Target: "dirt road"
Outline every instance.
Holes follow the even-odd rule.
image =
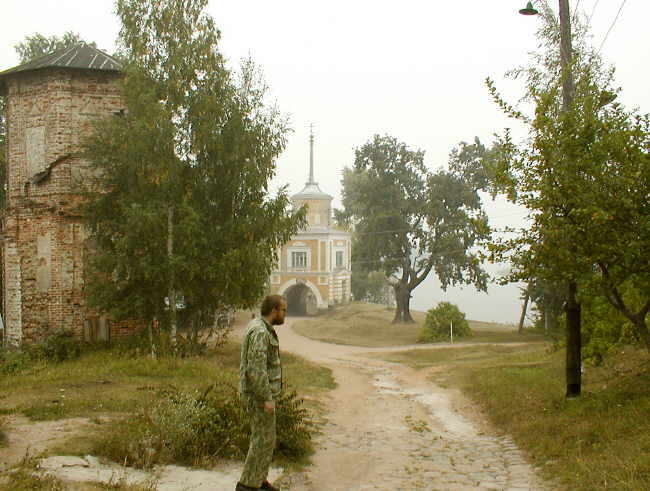
[[[339,387],[323,398],[327,411],[327,422],[316,441],[317,450],[313,458],[313,465],[302,473],[286,475],[279,480],[283,488],[299,491],[430,490],[496,489],[500,490],[549,489],[537,477],[513,442],[506,437],[498,436],[485,425],[470,403],[457,391],[442,388],[426,380],[427,373],[415,371],[404,366],[374,359],[363,355],[370,352],[390,351],[424,347],[372,348],[336,345],[307,339],[291,330],[293,320],[278,328],[281,348],[331,368]],[[151,473],[100,462],[92,456],[80,457],[56,456],[40,461],[41,468],[68,483],[88,482],[150,484],[160,491],[224,491],[233,489],[241,472],[241,462],[231,462],[210,470],[196,470],[173,466],[164,466]],[[13,416],[8,446],[0,451],[0,468],[14,464],[27,453],[34,455],[92,423],[84,418],[48,422],[29,422],[25,417]],[[272,469],[270,477],[273,481],[282,473],[282,469]],[[235,333],[242,334],[243,325]]]
[[[326,397],[328,423],[317,440],[317,451],[313,458],[314,464],[301,475],[294,476],[288,483],[290,489],[309,491],[360,490],[433,490],[492,489],[506,490],[547,489],[526,461],[523,454],[509,438],[495,435],[473,410],[471,404],[457,391],[442,388],[426,380],[426,374],[395,364],[364,357],[364,353],[395,350],[395,348],[367,348],[336,345],[311,340],[294,333],[289,322],[277,330],[282,350],[292,352],[331,368],[339,386]]]

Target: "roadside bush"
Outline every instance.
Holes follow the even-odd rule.
[[[152,332],[151,339],[148,329],[142,329],[121,340],[113,343],[111,349],[123,356],[142,356],[150,355],[153,348],[156,357],[163,357],[176,356],[182,358],[193,356],[201,356],[205,355],[208,349],[208,343],[204,338],[208,336],[200,336],[193,332],[187,333],[179,333],[175,347],[172,343],[169,332],[165,330],[157,329]]]
[[[450,340],[450,326],[453,322],[453,335],[454,339],[472,336],[472,332],[466,319],[464,314],[459,310],[457,306],[448,302],[440,302],[437,306],[429,310],[426,317],[425,322],[419,334],[418,342],[431,342],[446,341]]]
[[[150,407],[142,410],[130,419],[115,423],[103,438],[98,441],[95,451],[114,461],[142,468],[149,468],[155,465],[172,463],[188,465],[198,465],[220,457],[243,459],[247,452],[249,440],[249,420],[239,401],[237,389],[229,384],[220,381],[202,392],[189,393],[175,390],[161,393],[157,402]],[[311,440],[312,424],[309,413],[295,392],[281,394],[276,406],[278,438],[275,457],[293,461],[306,456],[312,451]]]
[[[2,349],[0,352],[0,374],[7,375],[11,375],[22,371],[32,366],[34,360],[32,354],[29,352],[24,350]]]
[[[57,362],[61,362],[79,358],[83,350],[83,342],[75,338],[71,331],[61,331],[46,338],[43,342],[36,345],[36,358],[41,358],[46,361]]]
[[[15,374],[28,369],[38,362],[46,362],[59,363],[65,361],[79,358],[83,352],[97,348],[94,346],[83,342],[75,338],[71,331],[61,331],[50,336],[40,343],[30,344],[24,344],[21,348],[0,350],[0,373],[7,375]]]

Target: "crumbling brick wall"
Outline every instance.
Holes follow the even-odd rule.
[[[109,116],[124,107],[120,92],[120,74],[116,72],[78,69],[49,68],[13,74],[6,80],[7,159],[7,198],[3,227],[4,237],[3,258],[4,282],[3,289],[6,343],[15,344],[39,340],[56,331],[71,330],[81,338],[89,334],[89,323],[98,316],[87,309],[84,294],[84,247],[86,231],[78,211],[79,195],[75,190],[89,168],[79,154],[79,143],[92,128],[92,119]],[[108,329],[113,337],[132,332],[138,323],[111,324],[102,321],[102,327]]]

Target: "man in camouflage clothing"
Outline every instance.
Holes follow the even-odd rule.
[[[277,489],[268,482],[267,477],[276,442],[276,428],[275,401],[279,395],[282,387],[282,372],[279,351],[278,336],[273,326],[284,324],[287,307],[287,301],[281,295],[272,295],[265,298],[261,307],[261,317],[250,322],[242,341],[240,367],[240,396],[250,418],[251,430],[251,440],[242,475],[236,487],[236,491],[244,491],[260,489],[273,491]]]

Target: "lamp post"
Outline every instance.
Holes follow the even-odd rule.
[[[567,282],[566,321],[566,393],[566,398],[572,398],[580,396],[581,390],[581,306],[577,299],[577,282],[573,278]],[[568,0],[559,0],[560,34],[560,50],[562,85],[562,112],[570,112],[574,94],[574,82],[571,64],[572,52],[572,46],[569,4]],[[518,11],[523,15],[535,15],[539,12],[533,7],[533,2],[529,1],[524,9]]]

